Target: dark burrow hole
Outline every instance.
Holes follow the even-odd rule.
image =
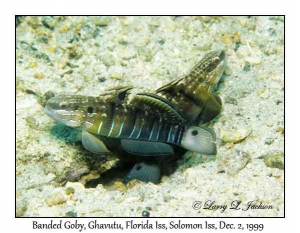
[[[86,188],[95,188],[97,185],[102,184],[105,188],[109,188],[113,186],[116,181],[122,182],[123,180],[129,172],[133,165],[123,163],[115,167],[110,169],[103,173],[101,173],[101,175],[99,178],[88,181],[85,185]]]
[[[175,151],[177,155],[175,156],[164,156],[155,158],[153,157],[141,157],[143,156],[138,157],[127,155],[126,154],[125,159],[120,160],[116,167],[112,168],[101,174],[99,178],[88,181],[85,185],[86,188],[94,188],[101,183],[106,189],[115,189],[114,184],[117,181],[122,182],[128,175],[131,170],[136,164],[140,162],[144,162],[154,164],[160,164],[160,168],[162,173],[162,176],[165,175],[169,176],[175,172],[178,168],[177,163],[178,159],[181,159],[181,155],[185,152],[185,149],[178,147]],[[136,166],[136,169],[139,170],[143,167],[141,166]],[[128,159],[128,157],[132,157],[136,159],[132,159]]]

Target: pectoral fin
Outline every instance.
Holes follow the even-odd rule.
[[[122,139],[121,142],[122,148],[129,153],[132,154],[140,156],[148,156],[167,155],[174,155],[174,153],[173,148],[169,145],[165,143],[157,142],[140,141],[136,140],[130,140]]]
[[[159,166],[156,164],[147,164],[143,162],[142,162],[135,165],[123,181],[124,183],[128,183],[130,181],[136,179],[145,182],[151,182],[155,184],[160,183],[161,173]]]
[[[83,131],[82,134],[82,139],[81,137],[82,144],[84,147],[84,148],[93,153],[98,154],[110,154],[110,152],[107,148],[104,142],[92,134],[89,133],[85,131]]]
[[[202,113],[200,114],[199,123],[205,123],[213,119],[217,116],[218,116],[222,109],[222,101],[220,97],[216,95],[214,95],[210,94],[212,95],[208,98],[207,98],[205,106]]]

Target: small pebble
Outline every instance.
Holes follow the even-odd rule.
[[[38,79],[42,79],[46,76],[42,73],[35,73],[34,76],[34,78]]]
[[[249,136],[252,130],[251,128],[238,128],[237,130],[233,132],[233,131],[222,130],[221,133],[221,138],[224,142],[231,143],[235,143],[239,142],[243,140]]]
[[[142,183],[141,182],[141,181],[135,179],[130,181],[129,181],[126,186],[128,189],[131,189],[138,184]]]
[[[83,53],[80,49],[71,48],[68,54],[68,58],[71,59],[73,59],[77,60],[82,57]]]
[[[30,128],[34,129],[38,129],[39,128],[39,124],[38,123],[34,117],[27,117],[26,120],[26,122]]]
[[[97,179],[101,176],[100,175],[99,173],[91,172],[89,174],[85,175],[82,176],[80,180],[81,183],[85,184],[90,181]]]
[[[234,143],[232,142],[227,143],[225,144],[225,148],[228,150],[231,150],[235,148]]]
[[[121,73],[114,72],[110,72],[112,73],[109,73],[110,78],[115,79],[121,79],[122,75]]]
[[[125,196],[123,195],[121,196],[119,196],[115,198],[115,202],[118,203],[120,203],[124,201],[125,200]]]
[[[68,183],[70,183],[74,181],[78,181],[76,180],[80,179],[81,176],[90,172],[88,168],[84,167],[79,169],[78,169],[74,171],[70,171],[72,170],[66,172],[66,177],[67,181],[72,181]]]
[[[283,174],[283,171],[279,169],[272,169],[271,173],[272,177],[279,178],[281,178]]]
[[[41,102],[44,107],[46,103],[50,98],[51,98],[55,96],[55,94],[51,91],[47,91],[42,97],[42,101]]]
[[[64,76],[67,74],[69,74],[73,73],[73,70],[72,69],[68,69],[66,70],[65,70],[59,74],[59,75],[63,77]]]
[[[106,55],[101,56],[101,60],[105,66],[111,66],[115,65],[115,60],[113,56],[114,55],[108,54],[104,54]]]
[[[116,181],[114,184],[114,187],[118,190],[122,192],[125,192],[127,190],[125,185],[121,182],[120,181]]]
[[[284,128],[282,127],[278,127],[276,130],[276,132],[284,133]]]
[[[65,189],[65,192],[67,195],[74,194],[75,190],[71,187],[69,187]]]
[[[264,157],[264,161],[266,165],[266,166],[274,168],[284,169],[284,153],[281,151],[272,151],[265,155]]]
[[[258,75],[255,79],[256,81],[260,81],[264,80],[268,78],[268,75],[264,74],[260,74],[262,75]]]
[[[143,60],[147,62],[151,61],[153,57],[153,50],[152,50],[148,48],[142,47],[140,48],[139,48],[138,52],[138,56]]]
[[[37,62],[31,62],[30,64],[30,68],[34,68],[33,69],[37,68]]]
[[[271,145],[274,141],[274,139],[272,138],[266,138],[264,143],[268,145]]]
[[[267,121],[265,122],[266,126],[271,127],[275,124],[271,121]]]
[[[146,46],[150,41],[150,39],[148,38],[144,38],[140,40],[139,41],[137,45],[140,46]]]
[[[220,173],[224,172],[231,176],[236,176],[240,171],[244,169],[251,160],[251,158],[250,154],[245,151],[237,150],[235,150],[229,153],[218,153],[217,164],[217,172]]]
[[[167,30],[170,32],[174,32],[175,31],[177,27],[176,24],[171,24],[167,25]]]
[[[143,210],[142,213],[142,217],[149,217],[150,216],[150,212],[146,210]]]
[[[56,51],[56,47],[49,47],[48,49],[47,47],[47,51],[51,53],[57,52]]]
[[[239,20],[240,25],[244,27],[248,26],[248,21],[247,21],[243,19]]]
[[[266,90],[266,88],[260,88],[257,92],[258,96],[259,95],[263,94]]]
[[[71,211],[69,211],[65,213],[65,217],[77,217],[77,215],[78,217],[77,212]]]
[[[65,68],[67,64],[67,62],[56,62],[55,64],[56,68],[61,69]]]
[[[64,191],[59,189],[58,191],[57,189],[52,192],[52,193],[47,196],[46,197],[45,201],[49,207],[50,206],[51,206],[64,203],[68,200],[68,196],[66,195]]]
[[[60,32],[64,33],[68,32],[71,26],[71,24],[69,23],[67,24],[65,24],[61,26],[60,31]]]
[[[93,80],[94,79],[90,76],[85,76],[84,79],[85,82],[89,82]]]
[[[98,16],[93,19],[95,20],[93,20],[95,25],[98,26],[103,27],[108,25],[111,20],[111,17],[106,16],[98,17]]]
[[[232,43],[232,41],[231,37],[227,36],[229,37],[225,37],[223,40],[223,42],[226,46],[227,45]]]
[[[68,188],[69,190],[73,189],[75,191],[72,193],[76,192],[84,192],[85,190],[85,188],[81,183],[77,182],[67,182],[65,186],[66,188],[66,192]]]

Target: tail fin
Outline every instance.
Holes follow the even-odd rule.
[[[127,176],[123,181],[125,183],[127,183],[132,180],[135,179],[145,182],[151,182],[155,184],[158,184],[160,181],[161,176],[161,172],[158,164],[147,164],[143,162],[140,163],[136,164],[132,169]]]
[[[217,153],[216,142],[216,137],[215,132],[211,129],[196,126],[192,126],[188,128],[183,137],[182,140],[181,144],[185,149],[207,155],[214,155]]]

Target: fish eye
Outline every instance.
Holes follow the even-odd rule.
[[[123,101],[125,99],[126,95],[126,90],[124,93],[124,91],[118,94],[118,96],[119,100]]]
[[[67,102],[61,102],[59,105],[60,108],[64,109],[68,106]]]
[[[218,57],[214,57],[212,60],[212,61],[214,64],[218,64],[218,63],[220,60],[220,58]]]
[[[89,113],[93,113],[93,107],[89,106],[87,109],[88,114]]]
[[[140,165],[138,165],[136,168],[137,172],[138,171],[143,167]]]
[[[194,130],[190,133],[194,136],[197,136],[198,135],[198,131],[197,130]]]

